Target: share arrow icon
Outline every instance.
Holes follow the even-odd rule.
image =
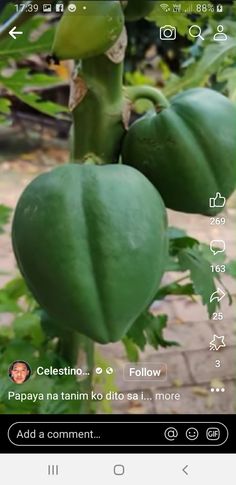
[[[226,296],[226,294],[221,288],[217,288],[217,289],[218,290],[213,293],[212,294],[210,298],[210,302],[213,302],[215,299],[218,303],[219,302]]]

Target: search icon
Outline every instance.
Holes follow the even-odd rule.
[[[189,29],[189,33],[191,37],[196,38],[198,37],[202,39],[203,40],[205,39],[203,38],[201,28],[197,25],[192,25]]]

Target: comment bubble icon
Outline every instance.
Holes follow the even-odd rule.
[[[214,256],[219,253],[223,253],[224,252],[226,247],[225,246],[225,241],[223,240],[212,240],[210,243],[210,249],[214,255]]]

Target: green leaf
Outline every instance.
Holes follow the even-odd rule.
[[[4,231],[3,230],[3,226],[7,224],[9,222],[10,216],[12,212],[12,210],[11,208],[6,206],[2,204],[0,204],[0,233],[1,235]],[[1,99],[0,102],[1,104]]]
[[[181,35],[185,35],[188,28],[192,23],[192,20],[188,18],[187,17],[185,13],[181,13],[175,14],[177,13],[172,12],[172,8],[173,2],[168,2],[162,2],[168,4],[170,4],[170,10],[165,12],[161,9],[159,5],[156,6],[156,7],[151,13],[148,17],[148,20],[155,22],[159,27],[166,25],[171,25],[176,27],[177,32]]]
[[[178,284],[180,283],[173,282],[168,285],[161,287],[158,291],[155,296],[155,300],[161,300],[165,298],[166,296],[171,295],[183,295],[190,296],[190,297],[195,294],[195,292],[194,287],[192,283],[188,283],[183,285]]]
[[[178,228],[172,227],[168,227],[169,247],[169,257],[166,262],[165,271],[178,271],[178,272],[182,270],[178,260],[178,252],[184,248],[191,248],[197,245],[199,245],[199,241],[194,238],[187,236],[186,231]]]
[[[150,324],[145,328],[147,339],[147,343],[153,347],[157,350],[159,346],[161,346],[165,348],[170,346],[174,346],[178,345],[178,343],[174,341],[166,341],[163,335],[163,332],[166,327],[167,322],[168,318],[167,315],[161,315],[155,316],[151,315]]]
[[[146,84],[145,85],[155,86],[155,81],[150,77],[137,70],[136,71],[130,72],[126,72],[125,75],[125,79],[128,85],[134,86]]]
[[[11,299],[4,289],[1,289],[0,292],[0,313],[5,313],[7,312],[12,313],[16,313],[20,311],[21,309],[17,302]]]
[[[24,314],[16,318],[13,323],[13,328],[15,332],[16,337],[20,339],[24,339],[29,341],[37,348],[41,346],[45,339],[45,336],[41,328],[39,315],[30,313],[24,313]]]
[[[203,304],[208,306],[207,307],[209,315],[210,317],[216,309],[218,305],[216,300],[210,301],[211,295],[216,291],[216,287],[214,282],[214,278],[209,263],[201,254],[197,247],[180,250],[179,255],[178,254],[179,262],[183,271],[190,270],[191,277],[195,293],[200,295],[202,299]]]
[[[231,56],[236,56],[236,39],[229,36],[225,42],[210,42],[204,50],[202,55],[199,61],[196,61],[187,68],[183,76],[176,80],[172,80],[168,83],[163,91],[166,96],[171,96],[185,89],[193,87],[206,85],[210,76],[217,71],[222,62]]]
[[[170,254],[174,256],[174,255],[178,254],[180,250],[187,248],[193,248],[193,247],[198,245],[199,244],[198,240],[195,239],[188,236],[184,236],[186,237],[179,237],[175,239],[170,240],[169,247]]]
[[[147,312],[142,314],[136,319],[136,320],[131,327],[126,336],[132,341],[142,350],[144,350],[147,340],[144,331],[146,327],[150,322],[149,317],[149,313]]]
[[[32,90],[50,86],[58,86],[61,82],[58,77],[41,74],[30,74],[29,69],[25,68],[15,70],[10,76],[3,75],[0,70],[0,84],[1,84],[23,102],[40,112],[49,116],[63,118],[63,114],[68,112],[67,108],[50,101],[42,101],[41,96]],[[1,63],[0,68],[1,70]]]
[[[8,296],[10,298],[14,300],[18,300],[21,297],[28,293],[29,291],[26,285],[25,281],[21,276],[17,276],[17,277],[8,282],[2,289]]]
[[[16,360],[24,360],[28,362],[30,366],[34,364],[37,359],[35,353],[35,348],[28,340],[27,344],[26,341],[21,339],[13,338],[8,344],[5,350],[0,357],[1,372],[8,369],[10,364]]]
[[[126,337],[132,341],[143,351],[147,343],[151,345],[156,349],[160,346],[165,347],[172,346],[178,344],[176,342],[168,341],[164,339],[163,332],[166,327],[167,321],[167,315],[159,315],[155,316],[147,311],[138,317],[128,332]]]
[[[0,101],[0,113],[7,114],[11,113],[10,112],[10,108],[11,102],[6,98],[1,98]]]
[[[125,348],[128,359],[131,362],[138,362],[139,358],[139,353],[137,345],[128,337],[126,335],[122,340],[122,342]]]
[[[11,104],[11,101],[6,98],[1,98],[0,101],[0,123],[6,123],[7,121],[7,117],[10,113],[11,112],[10,108]]]
[[[227,273],[231,276],[236,279],[236,260],[232,260],[228,262],[226,266]]]
[[[21,301],[20,303],[19,300],[22,297],[24,297],[26,302],[33,307],[35,302],[24,280],[21,276],[17,276],[17,277],[8,282],[4,287],[0,289],[0,312],[4,312],[17,313],[22,311]]]
[[[13,326],[5,325],[0,325],[0,351],[2,346],[3,347],[14,337],[14,333],[12,327]]]

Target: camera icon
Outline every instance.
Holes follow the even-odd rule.
[[[160,39],[163,40],[171,40],[171,41],[176,39],[176,27],[175,27],[171,25],[165,25],[161,27],[160,28]]]

